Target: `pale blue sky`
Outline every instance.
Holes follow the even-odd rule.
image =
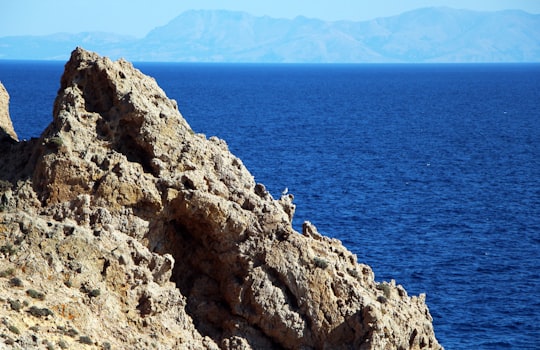
[[[423,7],[441,6],[484,11],[494,11],[506,9],[520,9],[531,13],[540,14],[540,0],[373,0],[327,0],[323,1],[313,0],[274,0],[270,1],[240,0],[219,1],[215,0],[49,0],[6,0],[0,7],[0,36],[23,35],[43,35],[61,32],[76,33],[86,31],[103,31],[142,37],[155,27],[164,25],[182,12],[192,9],[223,9],[244,11],[258,16],[267,15],[272,17],[293,18],[299,15],[328,20],[364,20],[395,15],[410,10]]]

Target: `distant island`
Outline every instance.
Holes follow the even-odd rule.
[[[430,63],[434,62],[457,63],[492,62],[540,62],[540,15],[514,10],[491,12],[480,12],[442,7],[413,10],[396,16],[365,21],[327,21],[302,17],[287,19],[254,16],[244,12],[199,10],[184,12],[164,26],[155,28],[142,39],[108,33],[94,32],[73,34],[61,33],[45,36],[22,36],[0,37],[0,59],[51,60],[67,60],[66,53],[73,47],[81,45],[114,58],[123,57],[132,61],[176,62],[237,62],[260,63]]]

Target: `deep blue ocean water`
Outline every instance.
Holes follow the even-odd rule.
[[[357,255],[359,261],[371,265],[379,281],[394,279],[412,294],[425,293],[434,321],[436,336],[447,349],[540,349],[540,65],[268,65],[160,64],[140,63],[135,66],[156,79],[169,96],[177,100],[182,113],[196,132],[225,139],[233,153],[240,157],[258,181],[265,184],[276,198],[286,186],[294,195],[297,206],[294,224],[299,229],[304,220],[311,220],[323,234],[338,238]],[[20,139],[38,136],[50,121],[52,107],[64,65],[58,62],[0,62],[0,79],[11,94],[11,115]]]

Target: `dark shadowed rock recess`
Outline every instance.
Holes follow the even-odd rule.
[[[363,264],[337,240],[321,236],[310,222],[304,222],[302,233],[294,232],[291,223],[295,208],[291,194],[275,199],[255,180],[239,159],[230,153],[224,140],[194,133],[181,115],[174,100],[169,100],[153,79],[146,76],[122,59],[115,62],[77,47],[65,67],[51,122],[40,138],[18,143],[7,113],[0,116],[0,254],[0,347],[24,348],[157,349],[439,349],[424,296],[409,296],[403,287],[392,282],[376,283],[371,268]],[[0,111],[7,111],[7,99],[2,97]]]

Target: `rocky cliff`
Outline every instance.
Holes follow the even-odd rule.
[[[363,264],[337,240],[324,237],[307,221],[301,233],[293,231],[291,223],[295,208],[292,194],[275,200],[262,184],[257,184],[239,159],[230,153],[224,140],[194,133],[179,112],[176,102],[167,98],[154,81],[123,60],[114,62],[78,47],[66,65],[54,106],[53,121],[39,139],[17,142],[8,117],[0,116],[0,132],[10,137],[0,137],[0,348],[176,349],[440,349],[423,296],[408,296],[404,288],[392,282],[375,283],[371,268]],[[7,98],[1,98],[0,112],[7,111]]]
[[[2,83],[0,81],[0,139],[7,137],[11,138],[17,142],[18,139],[9,116],[9,95]]]

